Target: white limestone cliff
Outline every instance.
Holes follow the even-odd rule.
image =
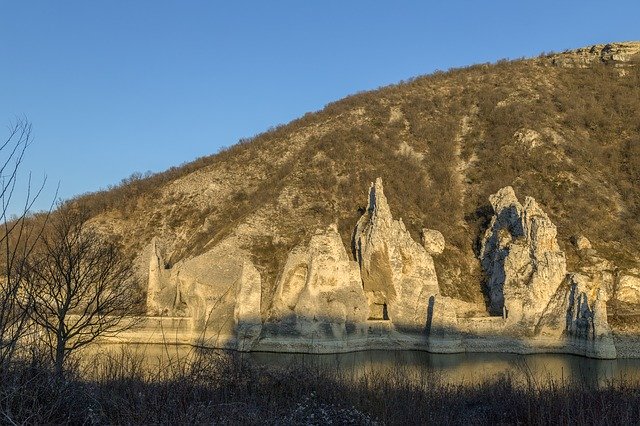
[[[545,311],[537,327],[538,333],[543,336],[565,341],[566,345],[575,353],[596,358],[616,358],[616,350],[612,335],[611,329],[607,321],[606,290],[588,276],[578,273],[570,273]]]
[[[490,310],[495,314],[499,314],[501,310],[512,330],[518,330],[525,335],[532,334],[546,340],[556,346],[564,344],[568,351],[598,358],[613,358],[616,352],[606,314],[606,302],[610,293],[609,272],[611,265],[598,257],[584,236],[574,240],[589,261],[582,265],[579,272],[567,274],[565,256],[558,246],[556,227],[531,196],[526,198],[524,206],[519,203],[512,188],[506,187],[489,197],[495,213],[483,238],[480,259],[488,278],[487,287],[490,303]]]
[[[375,183],[371,184],[367,209],[357,223],[353,237],[354,253],[359,262],[364,290],[369,304],[370,319],[390,319],[396,327],[423,331],[426,325],[429,297],[440,294],[433,260],[423,246],[414,241],[401,220],[394,220],[384,193],[382,181],[379,177]]]
[[[465,302],[441,295],[432,256],[443,252],[445,244],[444,237],[438,231],[422,229],[421,243],[414,241],[402,221],[393,219],[381,180],[370,186],[368,208],[357,223],[352,238],[353,260],[348,255],[336,225],[317,231],[311,238],[292,249],[278,277],[269,308],[262,307],[262,281],[248,251],[241,249],[237,240],[228,238],[203,255],[183,260],[172,266],[165,264],[162,242],[154,238],[138,259],[138,268],[148,283],[148,313],[172,320],[189,319],[190,341],[199,345],[249,350],[328,353],[368,349],[416,349],[444,353],[474,351],[501,351],[522,353],[559,351],[599,358],[615,358],[616,350],[607,320],[607,301],[614,294],[632,300],[638,288],[634,275],[621,275],[617,287],[613,285],[614,266],[598,256],[585,237],[574,239],[582,260],[576,272],[567,274],[564,254],[558,247],[556,227],[532,197],[526,197],[524,205],[519,203],[512,188],[507,186],[490,197],[494,214],[481,242],[480,261],[486,273],[490,316]],[[182,334],[185,329],[184,322],[178,320]]]
[[[368,308],[361,281],[357,263],[349,259],[343,243],[335,225],[313,236],[308,244],[303,244],[294,248],[289,255],[277,286],[271,311],[269,329],[274,330],[275,334],[307,337],[343,339],[349,334],[356,333],[368,317]]]
[[[161,294],[166,284],[165,282],[168,275],[165,270],[163,251],[158,238],[154,237],[145,247],[137,258],[135,263],[136,265],[135,269],[138,281],[147,283],[146,306],[147,315],[161,315],[163,310],[167,305],[161,301]]]
[[[640,304],[640,270],[634,269],[619,273],[615,297],[617,301],[632,304]]]
[[[555,226],[533,198],[527,196],[524,206],[519,203],[512,188],[505,187],[489,198],[495,213],[482,241],[480,260],[488,278],[487,285],[491,313],[498,314],[504,313],[510,323],[535,324],[562,282],[566,274],[566,262],[564,253],[560,251],[556,239],[557,231]]]
[[[192,329],[192,340],[199,343],[242,350],[249,350],[259,337],[262,325],[260,310],[261,298],[261,276],[251,262],[247,253],[224,241],[213,249],[199,256],[181,261],[169,269],[164,267],[163,260],[158,249],[159,242],[154,238],[144,252],[148,259],[148,289],[147,310],[150,315],[172,317],[191,317]]]

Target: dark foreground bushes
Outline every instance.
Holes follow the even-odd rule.
[[[138,357],[123,352],[119,357],[90,361],[90,369],[68,373],[65,380],[56,378],[47,367],[37,362],[15,364],[3,371],[0,395],[1,422],[7,424],[73,423],[78,424],[418,424],[638,424],[640,420],[640,388],[622,381],[597,389],[582,385],[547,383],[518,384],[508,377],[497,378],[493,383],[447,386],[431,375],[411,376],[399,369],[386,373],[347,375],[330,371],[292,366],[286,368],[266,367],[253,364],[236,354],[211,353],[198,356],[188,363],[164,363],[160,368],[148,369]]]

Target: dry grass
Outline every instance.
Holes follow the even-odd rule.
[[[499,377],[494,381],[476,384],[446,385],[433,374],[407,375],[400,366],[384,374],[365,374],[354,376],[329,370],[292,365],[285,368],[259,366],[244,360],[240,355],[215,352],[197,356],[189,362],[163,363],[153,370],[145,369],[142,359],[125,351],[112,358],[93,362],[93,369],[83,375],[68,374],[66,381],[57,380],[45,365],[35,362],[15,366],[2,372],[3,385],[0,391],[0,413],[7,424],[43,424],[60,423],[83,424],[183,424],[219,423],[228,424],[535,424],[637,424],[640,419],[640,393],[637,385],[619,381],[600,388],[594,388],[581,384],[529,381],[525,386],[507,377]]]

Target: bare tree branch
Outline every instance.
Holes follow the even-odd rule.
[[[45,186],[46,178],[36,191],[32,193],[32,183],[30,174],[27,183],[27,192],[20,213],[10,218],[9,211],[14,204],[13,199],[18,179],[18,172],[31,141],[32,125],[25,119],[18,119],[9,129],[9,136],[0,146],[0,181],[0,265],[2,274],[0,278],[0,368],[13,357],[19,340],[28,332],[29,307],[28,296],[23,278],[26,259],[32,254],[43,228],[30,216],[30,211]]]
[[[66,357],[75,350],[91,343],[101,336],[116,334],[135,325],[135,321],[123,321],[125,316],[132,313],[140,304],[141,296],[135,281],[131,261],[125,258],[117,245],[104,239],[86,224],[87,217],[85,213],[61,206],[50,220],[46,232],[42,237],[42,249],[28,262],[26,278],[33,305],[30,318],[47,333],[51,355],[55,362],[56,372],[61,375]]]

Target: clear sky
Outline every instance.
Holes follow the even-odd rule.
[[[36,207],[42,210],[51,202],[58,182],[60,198],[108,187],[135,172],[160,171],[207,154],[307,113],[354,92],[373,89],[436,70],[507,58],[515,58],[599,43],[640,39],[640,1],[376,1],[322,0],[271,1],[55,0],[0,0],[0,131],[0,140],[6,138],[6,127],[18,116],[25,116],[33,123],[34,139],[22,171],[32,171],[36,180],[46,174],[49,184]]]

